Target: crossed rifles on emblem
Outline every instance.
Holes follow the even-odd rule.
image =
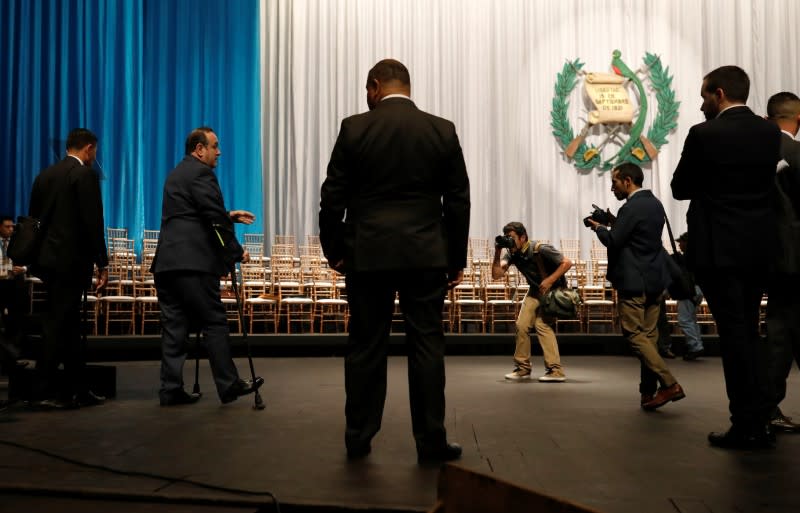
[[[652,161],[656,158],[659,149],[642,133],[646,119],[648,106],[646,94],[642,82],[637,76],[621,59],[621,51],[615,50],[612,55],[612,67],[614,74],[575,70],[580,74],[585,74],[585,90],[595,108],[589,112],[589,117],[583,129],[565,148],[565,155],[572,160],[593,125],[604,125],[615,123],[615,127],[609,130],[606,138],[596,147],[588,149],[583,157],[587,162],[596,156],[608,142],[612,140],[623,125],[631,125],[630,136],[628,140],[611,160],[631,152],[640,160],[644,160],[644,151]],[[639,110],[634,122],[634,110],[624,85],[629,81],[634,84],[639,94]],[[644,149],[633,147],[638,139]]]

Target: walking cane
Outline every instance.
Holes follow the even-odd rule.
[[[244,321],[243,308],[236,277],[236,268],[234,263],[231,269],[231,281],[232,287],[236,300],[238,316],[246,349],[252,381],[255,388],[253,409],[258,410],[264,410],[265,406],[256,383],[256,378],[249,340],[247,327]]]
[[[199,381],[199,370],[200,348],[200,331],[196,332],[195,354],[195,358],[196,362],[195,369],[195,381],[193,387],[193,394],[200,396],[202,395],[200,390]]]

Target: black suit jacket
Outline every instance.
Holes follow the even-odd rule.
[[[786,164],[781,163],[776,177],[774,195],[772,202],[775,214],[776,231],[773,257],[771,261],[770,271],[774,274],[776,280],[797,279],[800,275],[800,142],[783,132],[781,140],[781,158]]]
[[[670,281],[666,260],[666,255],[661,239],[665,218],[663,206],[650,190],[639,189],[620,209],[611,230],[600,228],[596,232],[599,239],[607,248],[608,258],[608,268],[607,275],[614,288],[624,293],[637,294],[658,294],[664,291]]]
[[[218,225],[226,232],[233,233],[233,224],[225,207],[219,184],[213,169],[191,155],[187,155],[168,176],[164,185],[162,203],[162,216],[158,245],[151,269],[153,273],[172,271],[194,271],[214,274],[221,277],[230,271],[224,263],[222,255],[222,244],[212,226]],[[243,250],[234,237],[230,242],[237,261],[241,260]]]
[[[102,200],[97,173],[89,167],[83,165],[74,157],[68,156],[61,161],[42,171],[34,181],[28,214],[42,221],[43,231],[40,253],[32,270],[33,274],[50,273],[68,274],[77,273],[87,277],[92,275],[93,263],[100,267],[108,266],[108,258],[105,240]]]
[[[769,200],[779,158],[780,132],[776,125],[756,115],[744,105],[728,109],[716,118],[694,126],[689,131],[679,163],[674,173],[671,185],[674,199],[691,199],[687,215],[688,236],[687,249],[687,263],[690,269],[734,268],[751,268],[753,273],[757,273],[769,247],[773,218]]]
[[[327,170],[327,177],[322,186],[319,218],[321,243],[326,256],[332,264],[343,258],[347,270],[366,271],[413,269],[463,269],[466,265],[470,204],[468,178],[461,148],[453,122],[422,112],[407,98],[392,98],[382,101],[371,111],[344,119]]]

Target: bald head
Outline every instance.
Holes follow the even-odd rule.
[[[410,97],[410,76],[408,70],[405,65],[398,61],[393,59],[384,59],[375,64],[370,70],[368,74],[366,87],[367,89],[367,102],[371,111],[384,97],[393,94],[402,94]]]
[[[800,126],[800,99],[796,94],[789,92],[781,92],[774,95],[768,100],[767,109],[767,117],[778,124],[781,129],[796,135]]]

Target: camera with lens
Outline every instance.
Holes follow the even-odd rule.
[[[495,246],[498,248],[505,248],[509,249],[515,247],[515,243],[513,238],[509,236],[505,235],[498,235],[495,239]]]
[[[615,218],[608,210],[604,210],[592,203],[593,210],[589,217],[583,218],[583,222],[586,227],[590,227],[593,226],[589,223],[589,219],[590,219],[602,225],[607,226],[611,225]]]

